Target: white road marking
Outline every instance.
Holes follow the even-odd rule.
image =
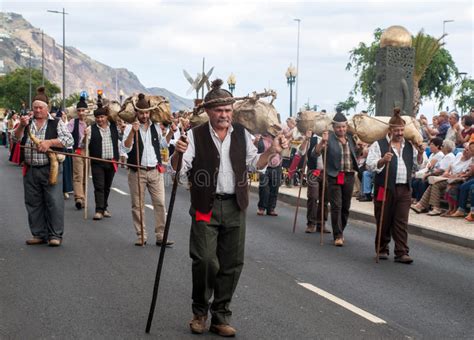
[[[367,312],[341,299],[311,284],[307,283],[298,283],[299,285],[327,299],[341,306],[362,317],[374,323],[379,324],[386,324],[386,321],[382,320],[374,315]]]
[[[110,188],[120,194],[125,195],[129,195],[128,193],[120,190],[120,189],[114,187]]]
[[[146,207],[152,210],[154,210],[154,207],[153,206],[149,204],[145,204]]]

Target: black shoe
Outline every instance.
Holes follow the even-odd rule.
[[[82,200],[76,200],[75,205],[75,206],[77,210],[81,210],[83,207],[83,205]]]
[[[366,194],[366,195],[360,198],[359,201],[362,202],[371,202],[372,200],[372,196],[370,194]]]
[[[170,246],[174,245],[175,242],[170,240],[167,240],[166,245],[168,247],[172,247]],[[158,246],[162,246],[163,244],[163,240],[156,240],[156,245]]]

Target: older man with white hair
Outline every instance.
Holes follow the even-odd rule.
[[[336,108],[337,112],[333,119],[333,132],[324,131],[321,142],[316,146],[316,153],[318,154],[325,148],[327,148],[327,152],[325,168],[327,174],[328,188],[334,243],[335,246],[342,247],[344,243],[343,233],[348,221],[349,214],[353,190],[356,173],[359,171],[356,154],[356,146],[352,135],[347,132],[348,123],[340,108]]]
[[[64,226],[64,203],[62,189],[62,167],[60,163],[57,183],[53,185],[49,183],[50,169],[49,156],[45,153],[51,149],[72,147],[74,142],[73,138],[66,126],[61,120],[56,120],[49,115],[49,100],[45,93],[44,87],[40,87],[37,94],[33,99],[33,117],[30,122],[30,115],[25,115],[20,118],[20,123],[14,134],[14,140],[21,141],[21,145],[25,145],[33,148],[22,149],[20,158],[24,163],[24,175],[23,179],[24,187],[25,204],[28,214],[29,225],[33,238],[26,241],[27,245],[36,245],[48,243],[48,245],[53,247],[61,245]],[[34,136],[41,141],[37,147],[29,136]]]

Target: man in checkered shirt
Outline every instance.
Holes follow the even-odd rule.
[[[23,180],[24,186],[25,205],[27,210],[29,226],[33,237],[25,242],[29,245],[47,244],[52,247],[61,245],[64,226],[64,201],[62,191],[62,167],[60,163],[57,184],[49,185],[50,166],[48,157],[45,152],[51,149],[60,149],[73,146],[73,138],[66,126],[61,120],[56,120],[50,116],[48,110],[49,100],[44,91],[44,87],[40,87],[37,94],[33,99],[33,118],[26,114],[20,118],[20,123],[14,134],[14,141],[20,141],[24,145],[38,149],[22,149],[21,159],[24,163],[25,168]],[[41,141],[38,146],[34,145],[29,136],[28,130]]]

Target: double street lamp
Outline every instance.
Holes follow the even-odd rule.
[[[63,81],[62,88],[62,109],[64,110],[66,106],[66,99],[65,95],[66,91],[66,85],[65,62],[65,15],[69,13],[66,13],[64,7],[63,9],[60,13],[60,11],[51,10],[47,10],[47,12],[58,14],[62,14],[63,18],[63,78],[62,83]]]
[[[293,84],[295,83],[297,74],[297,70],[291,63],[285,74],[285,75],[287,79],[287,83],[290,87],[290,117],[292,117],[293,106],[292,103],[292,92]]]
[[[227,80],[229,90],[233,95],[235,88],[236,82],[236,78],[234,74],[232,73],[231,73]]]

